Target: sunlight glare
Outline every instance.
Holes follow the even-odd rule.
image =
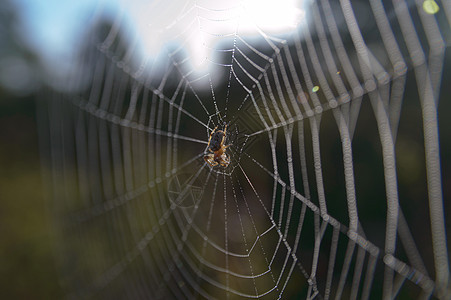
[[[286,34],[296,30],[297,26],[304,20],[303,0],[280,0],[276,2],[268,0],[253,0],[233,1],[225,4],[220,2],[175,0],[167,2],[163,1],[155,1],[148,5],[144,5],[140,0],[135,0],[137,5],[123,7],[129,11],[128,20],[130,25],[140,37],[142,54],[151,58],[155,58],[169,45],[174,45],[178,48],[184,49],[189,57],[189,64],[196,70],[206,70],[211,64],[214,47],[221,41],[236,35],[245,36],[260,36],[264,34]]]
[[[243,19],[251,21],[262,30],[269,33],[284,33],[292,30],[296,28],[304,16],[304,11],[296,6],[296,1],[292,0],[281,0],[277,1],[267,0],[247,0],[245,3],[245,12]]]

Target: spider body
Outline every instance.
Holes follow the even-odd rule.
[[[211,150],[213,152],[219,151],[223,145],[223,141],[225,138],[225,133],[221,130],[216,130],[218,131],[213,131],[213,132],[210,138],[209,145],[209,150]]]
[[[231,145],[225,145],[226,135],[227,126],[225,126],[224,131],[220,130],[217,130],[217,127],[212,131],[210,135],[208,144],[207,151],[212,152],[204,154],[204,160],[212,167],[218,166],[218,164],[224,167],[228,166],[230,162],[230,159],[226,153],[226,148]]]

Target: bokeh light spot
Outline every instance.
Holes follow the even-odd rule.
[[[435,14],[439,11],[439,7],[437,3],[433,0],[425,0],[423,3],[423,9],[426,13],[431,14]]]

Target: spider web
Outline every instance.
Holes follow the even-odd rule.
[[[449,96],[449,55],[451,12],[450,1],[436,1],[440,9],[436,14],[426,14],[423,1],[337,1],[321,0],[308,3],[304,23],[290,35],[269,34],[256,26],[258,34],[253,37],[241,32],[240,2],[227,1],[219,6],[206,1],[188,2],[180,9],[174,25],[189,24],[206,39],[215,40],[206,59],[213,68],[204,72],[193,70],[189,55],[183,48],[193,37],[180,31],[181,43],[169,47],[156,59],[139,53],[140,34],[126,35],[123,11],[111,18],[100,6],[67,86],[72,92],[49,91],[40,105],[42,156],[50,168],[52,204],[58,241],[56,253],[62,282],[69,298],[144,299],[225,298],[298,299],[428,297],[446,298],[451,295],[445,218],[449,216],[449,189],[441,182],[450,182],[448,128],[449,104],[439,99]],[[226,142],[231,162],[227,168],[207,166],[203,158],[211,131],[228,124]]]

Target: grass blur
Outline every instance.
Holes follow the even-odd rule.
[[[61,298],[61,293],[57,280],[53,254],[50,220],[50,210],[46,205],[43,189],[39,156],[37,126],[36,122],[34,96],[20,98],[4,93],[0,95],[0,169],[0,291],[0,299],[54,299]]]

